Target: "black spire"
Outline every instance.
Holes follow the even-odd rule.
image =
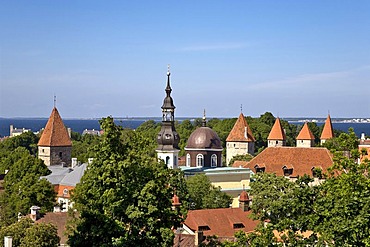
[[[170,71],[168,65],[167,78],[167,85],[165,90],[166,94],[162,107],[162,126],[160,131],[157,137],[158,146],[157,150],[168,150],[179,149],[178,145],[180,138],[174,127],[174,112],[175,108],[171,94],[172,90],[170,84]]]

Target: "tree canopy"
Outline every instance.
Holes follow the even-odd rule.
[[[40,179],[41,176],[48,175],[50,172],[45,165],[43,161],[31,155],[25,147],[18,147],[6,156],[0,159],[0,172],[8,171],[4,180],[4,189],[3,193],[0,193],[0,225],[2,226],[7,225],[17,220],[18,213],[24,215],[28,214],[31,206],[35,205],[40,206],[43,212],[52,210],[55,200],[55,193],[51,184],[45,179]]]
[[[94,149],[96,156],[93,163],[89,165],[81,181],[76,187],[72,196],[75,207],[79,214],[69,225],[69,246],[171,246],[174,237],[171,227],[178,225],[186,214],[187,202],[187,193],[184,178],[180,171],[168,169],[163,162],[159,162],[149,149],[151,141],[143,137],[140,132],[123,130],[120,126],[115,125],[112,118],[108,117],[101,121],[101,127],[104,131],[101,141]],[[180,210],[171,210],[172,198],[175,192],[183,200]]]
[[[5,236],[12,236],[12,241],[13,247],[55,247],[59,246],[60,237],[57,234],[57,229],[54,225],[45,223],[40,223],[34,224],[30,218],[22,218],[21,220],[6,227],[1,228],[0,231],[0,247],[4,247],[4,242],[3,240]]]
[[[229,207],[232,200],[231,196],[221,191],[220,187],[213,186],[208,178],[205,174],[197,174],[190,177],[186,181],[189,193],[190,207],[192,209],[220,208],[225,208]]]

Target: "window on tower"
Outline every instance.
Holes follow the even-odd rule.
[[[217,155],[216,154],[212,154],[211,159],[211,167],[217,167]]]
[[[198,154],[197,157],[197,166],[199,167],[204,165],[204,156],[202,154]]]

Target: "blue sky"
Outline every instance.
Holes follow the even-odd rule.
[[[161,107],[165,93],[167,64],[171,64],[171,83],[177,116],[202,116],[204,107],[209,117],[238,117],[242,103],[244,115],[257,116],[267,111],[281,117],[299,117],[303,116],[326,117],[329,110],[332,117],[370,117],[370,1],[262,1],[96,1],[3,1],[0,6],[0,117],[48,117],[53,107],[53,95],[57,94],[57,105],[62,117],[145,116],[161,116]]]

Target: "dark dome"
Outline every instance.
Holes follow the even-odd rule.
[[[222,149],[221,141],[216,132],[210,128],[208,127],[199,127],[191,134],[187,142],[187,144],[185,148],[189,148],[208,149]]]

